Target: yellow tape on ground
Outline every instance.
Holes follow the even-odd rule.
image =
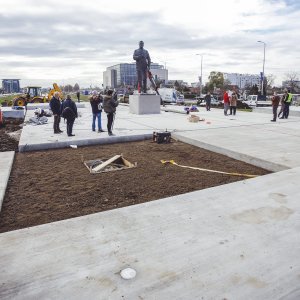
[[[237,173],[233,173],[220,171],[208,169],[201,168],[188,166],[182,165],[177,164],[174,160],[170,160],[164,161],[166,160],[161,160],[161,163],[166,164],[172,164],[183,168],[187,168],[197,170],[203,171],[216,173],[230,175],[237,176],[241,176],[253,178],[259,176],[257,175],[243,174]]]

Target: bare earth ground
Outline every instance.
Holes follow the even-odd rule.
[[[159,161],[173,159],[180,164],[224,171],[263,175],[270,172],[251,165],[190,145],[175,141],[169,144],[158,144],[148,140],[147,141],[94,146],[75,149],[71,148],[27,153],[17,153],[0,215],[0,232],[4,232],[103,211],[203,189],[245,179],[244,177],[225,175],[182,168],[172,165],[164,165]],[[132,163],[137,162],[137,168],[91,175],[82,161],[100,158],[109,158],[120,153]]]
[[[7,151],[18,151],[18,141],[15,139],[9,136],[7,133],[16,131],[20,129],[21,128],[17,125],[6,125],[6,127],[4,128],[0,128],[0,152]]]

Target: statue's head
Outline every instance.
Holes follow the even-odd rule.
[[[144,42],[142,41],[139,42],[139,47],[142,48],[144,47]]]

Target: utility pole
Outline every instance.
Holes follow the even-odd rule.
[[[266,43],[262,41],[256,41],[263,44],[264,46],[263,62],[263,70],[262,75],[261,90],[261,95],[265,94],[264,93],[264,76],[265,60],[265,53]]]
[[[201,98],[202,90],[202,68],[203,58],[203,54],[197,54],[195,55],[200,55],[201,57],[201,67],[200,77],[199,80],[200,78],[199,82],[200,84],[199,91],[199,95]]]

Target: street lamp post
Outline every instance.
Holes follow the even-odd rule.
[[[200,78],[199,83],[200,81],[199,94],[201,95],[199,95],[201,98],[202,88],[202,66],[203,58],[203,54],[197,54],[195,55],[200,55],[201,57],[201,69]]]
[[[263,62],[263,69],[262,76],[261,91],[262,96],[264,92],[264,75],[265,59],[265,53],[266,43],[262,41],[256,41],[263,44],[264,45],[264,49]]]

